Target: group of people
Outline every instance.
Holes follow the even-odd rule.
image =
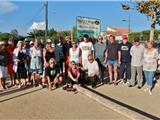
[[[148,91],[151,96],[152,93],[153,81],[156,69],[157,69],[157,60],[159,59],[158,50],[153,47],[153,43],[150,41],[147,42],[146,46],[140,42],[139,38],[135,37],[133,44],[129,42],[127,36],[124,34],[122,43],[118,44],[115,39],[115,36],[111,35],[108,38],[107,42],[103,42],[103,37],[99,36],[96,43],[89,41],[89,36],[86,34],[77,42],[73,40],[67,35],[64,41],[61,37],[56,41],[53,41],[49,39],[46,40],[46,45],[36,39],[32,43],[27,40],[23,41],[19,41],[15,47],[13,41],[9,40],[7,44],[1,40],[0,45],[0,88],[4,89],[8,88],[5,82],[9,74],[11,81],[11,86],[18,85],[19,88],[27,86],[26,78],[34,87],[40,84],[44,87],[46,87],[50,90],[52,90],[52,86],[58,87],[65,81],[67,84],[63,89],[71,91],[76,89],[72,88],[74,83],[83,85],[87,84],[91,84],[92,88],[96,88],[98,81],[103,84],[105,83],[105,71],[108,71],[109,85],[113,84],[116,86],[120,82],[128,83],[128,87],[132,87],[136,85],[138,89],[142,88],[143,82],[143,70],[147,86],[143,91]]]

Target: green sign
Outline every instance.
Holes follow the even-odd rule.
[[[100,20],[98,19],[93,18],[83,17],[78,16],[76,22],[77,28],[76,35],[78,39],[79,37],[85,35],[83,34],[87,34],[91,37],[97,38],[99,36],[100,32]]]

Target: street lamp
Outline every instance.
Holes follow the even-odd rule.
[[[128,28],[130,34],[131,30],[130,27],[131,29],[130,20],[130,14],[127,20],[125,19],[121,20],[124,22],[128,22]]]

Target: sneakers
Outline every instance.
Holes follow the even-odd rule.
[[[148,90],[149,95],[152,95],[152,92],[150,88],[146,88],[145,87],[144,92],[147,92]]]
[[[136,88],[140,89],[143,87],[139,86]]]

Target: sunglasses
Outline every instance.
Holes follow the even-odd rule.
[[[88,59],[88,61],[93,61],[93,59]]]

